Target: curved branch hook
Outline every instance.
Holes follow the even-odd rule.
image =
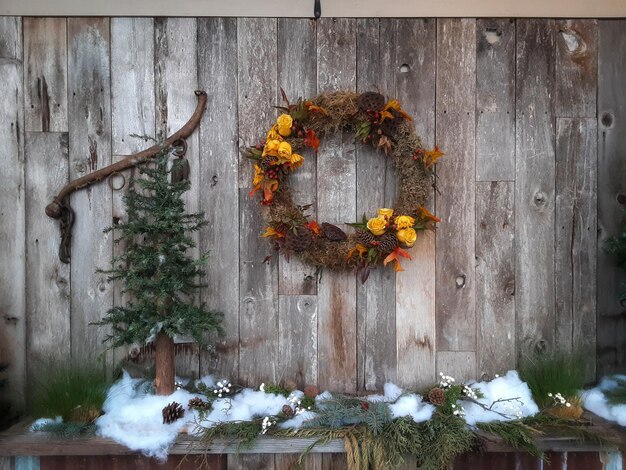
[[[124,159],[76,179],[64,186],[61,190],[45,208],[45,214],[54,219],[66,218],[72,221],[68,223],[62,223],[62,250],[60,254],[61,261],[65,263],[69,262],[69,250],[68,243],[71,238],[71,227],[73,223],[73,212],[66,198],[73,192],[104,179],[114,173],[120,172],[142,163],[156,156],[164,146],[168,147],[177,142],[183,142],[198,127],[207,103],[207,95],[205,91],[195,90],[198,101],[195,110],[190,118],[177,132],[166,138],[163,144],[158,144],[135,154],[130,155]],[[67,215],[68,211],[72,212],[72,218]]]

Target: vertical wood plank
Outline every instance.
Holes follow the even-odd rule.
[[[111,164],[110,63],[110,39],[109,18],[70,18],[67,25],[68,33],[68,91],[70,180]],[[88,361],[104,350],[104,330],[89,324],[99,320],[112,305],[112,287],[108,285],[105,274],[96,273],[96,269],[106,269],[109,265],[112,252],[112,236],[102,232],[112,221],[111,191],[107,184],[96,184],[71,195],[71,205],[75,212],[73,231],[71,262],[71,345],[72,359],[78,363]]]
[[[249,196],[252,175],[250,162],[241,156],[239,169],[240,197],[240,233],[245,234],[240,240],[240,291],[239,312],[240,336],[240,382],[257,386],[262,381],[276,381],[278,357],[278,289],[277,260],[263,261],[272,249],[265,239],[260,238],[264,224],[259,207],[258,198]],[[276,84],[277,56],[277,20],[268,18],[239,18],[237,22],[238,28],[238,76],[239,134],[241,146],[249,145],[263,137],[263,133],[275,119],[271,105],[275,103],[278,92]]]
[[[619,303],[625,274],[604,251],[603,247],[608,237],[619,234],[626,204],[626,181],[624,177],[626,173],[626,138],[626,96],[623,92],[623,78],[626,74],[626,20],[601,20],[599,24],[598,144],[598,200],[598,226],[599,230],[598,249],[597,279],[598,293],[598,328],[597,333],[598,349],[598,377],[624,370],[626,363],[626,302]]]
[[[437,351],[476,351],[475,280],[475,107],[476,25],[473,19],[438,19],[437,24],[437,81],[436,126],[437,143],[446,153],[445,162],[437,168],[439,186],[445,190],[437,198],[437,213],[443,219],[437,229],[436,277],[437,281],[436,303],[437,307]]]
[[[14,458],[14,470],[40,470],[40,458],[35,456],[18,456]]]
[[[561,349],[583,351],[587,366],[587,379],[595,379],[596,283],[597,236],[597,119],[579,119],[559,118],[556,122],[556,152],[555,257],[556,343]]]
[[[30,391],[37,385],[37,377],[56,361],[60,364],[66,364],[70,361],[71,350],[70,305],[71,301],[70,286],[70,265],[61,263],[58,257],[59,240],[59,222],[44,215],[44,209],[61,187],[68,182],[69,172],[68,141],[67,133],[37,133],[27,133],[25,150],[26,168],[25,186],[26,190],[26,269],[28,273],[26,280],[26,293],[28,309],[27,349],[28,353],[28,381]]]
[[[554,117],[554,73],[555,61],[554,20],[517,20],[516,127],[516,182],[515,215],[516,303],[516,323],[518,356],[539,353],[553,346],[555,333],[554,278],[554,208],[555,186]]]
[[[556,26],[558,32],[556,36],[556,82],[555,113],[556,117],[596,117],[596,102],[598,78],[598,63],[597,20],[587,19],[578,19],[576,20],[558,20]]]
[[[294,381],[300,386],[317,382],[317,290],[317,279],[314,267],[301,262],[297,257],[293,256],[288,260],[284,257],[279,258],[279,370],[283,380]],[[280,18],[278,22],[278,73],[277,82],[283,89],[293,104],[299,97],[310,98],[316,94],[316,22],[309,19],[290,19]],[[307,152],[303,166],[289,178],[295,203],[302,205],[314,204],[308,212],[315,218],[316,186],[316,159],[313,152]],[[277,100],[281,105],[282,98],[279,93]]]
[[[241,18],[238,21],[238,73],[239,139],[240,149],[243,150],[248,146],[254,145],[265,138],[264,133],[275,121],[275,110],[271,107],[276,105],[276,98],[279,92],[277,85],[277,19]],[[248,159],[241,154],[239,164],[239,187],[250,187],[253,174],[253,168]]]
[[[23,56],[22,26],[23,22],[22,17],[4,16],[0,16],[0,58],[22,60]]]
[[[405,271],[396,276],[396,332],[397,354],[397,379],[399,385],[409,388],[421,387],[431,385],[435,379],[436,357],[435,290],[435,232],[421,233],[411,251],[412,261],[403,264]],[[436,61],[436,21],[428,19],[396,19],[397,55],[396,60],[397,68],[404,63],[409,69],[396,70],[396,93],[405,110],[413,117],[417,135],[421,136],[423,144],[428,148],[435,146],[435,99]],[[426,205],[429,210],[435,212],[434,190],[432,191]]]
[[[155,136],[154,44],[154,27],[152,18],[111,18],[111,127],[112,162],[120,161],[126,155],[137,152],[150,145],[141,139],[130,137],[130,134]],[[130,178],[140,177],[138,170],[134,168],[125,174],[126,182],[120,178],[113,178],[112,205],[112,216],[113,224],[123,223],[127,221],[127,215],[123,198],[128,192]],[[123,292],[124,286],[119,281],[112,285],[114,306],[125,305],[127,298]],[[125,358],[129,348],[117,348],[113,353],[114,364]],[[117,256],[123,253],[126,248],[126,242],[113,245],[113,255]]]
[[[152,18],[111,18],[111,95],[112,151],[113,155],[126,155],[142,150],[147,144],[140,139],[130,137],[131,134],[155,137],[155,96],[154,73],[154,23]]]
[[[297,296],[279,296],[280,327],[279,332],[279,379],[295,382],[301,390],[307,385],[316,383],[318,374],[317,361],[317,323],[318,319],[317,306],[317,296],[299,295]]]
[[[510,19],[478,19],[476,29],[476,159],[476,181],[515,180],[515,21]]]
[[[395,273],[392,269],[380,268],[371,272],[367,283],[362,284],[357,280],[357,323],[358,331],[357,354],[357,388],[365,390],[382,390],[385,382],[396,381],[395,301]],[[357,92],[378,90],[390,98],[395,98],[395,37],[395,25],[392,20],[366,19],[358,19],[357,24]],[[395,175],[392,160],[369,146],[359,144],[357,148],[356,179],[356,205],[357,219],[364,213],[368,217],[375,216],[379,207],[392,207],[395,194]]]
[[[67,67],[66,18],[50,18],[24,18],[24,43],[25,131],[64,132],[68,131],[67,100]]]
[[[352,272],[325,272],[318,288],[318,381],[320,387],[345,392],[356,392],[356,280]],[[356,168],[354,140],[352,133],[346,132],[326,137],[318,153],[317,180],[318,212],[324,215],[325,222],[341,225],[347,221],[356,220]],[[356,86],[356,21],[351,19],[336,19],[324,18],[319,20],[317,32],[318,92],[341,90],[354,90]]]
[[[453,376],[456,380],[456,384],[470,380],[475,380],[476,376],[476,357],[477,353],[474,351],[437,351],[437,371],[446,375]]]
[[[516,367],[515,333],[515,289],[514,210],[515,190],[513,182],[479,182],[476,186],[476,306],[478,332],[477,343],[477,377],[491,377]]]
[[[238,147],[237,142],[237,81],[233,79],[237,74],[237,20],[233,18],[198,18],[198,75],[199,87],[207,92],[208,102],[199,130],[200,148],[200,207],[210,224],[200,231],[200,247],[210,251],[206,280],[207,287],[202,291],[202,300],[208,306],[224,313],[223,327],[226,336],[216,344],[216,354],[202,353],[200,359],[201,375],[212,373],[235,379],[238,373],[239,305],[239,238],[233,235],[239,233]]]
[[[228,454],[227,463],[227,470],[246,470],[250,469],[261,470],[274,470],[274,454]]]
[[[347,459],[345,454],[334,453],[332,454],[321,454],[322,460],[322,470],[347,470],[348,466]]]
[[[11,457],[0,457],[0,470],[13,470],[14,466],[13,465],[13,458]]]
[[[154,47],[156,104],[156,122],[157,130],[164,138],[180,129],[193,113],[198,101],[194,93],[197,88],[197,23],[195,18],[156,18],[155,23],[155,43]],[[191,188],[183,196],[186,213],[195,213],[199,211],[200,176],[199,145],[198,131],[187,137],[187,152],[185,156],[189,163]],[[199,377],[199,354],[185,353],[176,355],[175,366],[177,375],[183,377]],[[196,258],[200,253],[198,232],[189,235],[197,246],[189,251],[189,256]],[[187,338],[175,338],[175,342],[192,342]]]
[[[4,182],[0,187],[0,257],[0,319],[0,363],[8,364],[7,375],[6,396],[18,411],[24,404],[26,364],[26,324],[27,320],[25,298],[25,200],[24,177],[24,132],[22,64],[16,60],[0,58],[0,141],[3,147],[3,155],[0,161],[0,169]]]
[[[277,49],[278,57],[277,61],[278,69],[278,86],[284,89],[291,103],[295,103],[298,98],[310,98],[316,95],[316,22],[308,19],[279,18],[278,23],[278,45]],[[295,255],[288,260],[282,256],[279,261],[279,295],[315,295],[317,291],[315,267],[302,263]],[[304,164],[290,178],[290,186],[293,192],[293,198],[296,204],[304,205],[313,204],[308,213],[315,217],[316,211],[316,159],[313,152],[306,152]],[[283,106],[282,99],[279,92],[277,102]],[[282,315],[280,320],[282,325]]]

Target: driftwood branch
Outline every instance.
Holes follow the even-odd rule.
[[[76,179],[64,186],[61,190],[45,208],[45,214],[54,219],[61,219],[61,245],[59,251],[59,256],[62,262],[68,263],[70,255],[71,231],[74,218],[73,212],[66,198],[73,192],[102,180],[113,174],[124,171],[153,158],[165,147],[173,146],[180,142],[185,149],[185,139],[190,136],[198,126],[205,109],[207,100],[206,92],[198,90],[194,92],[198,99],[197,106],[189,120],[175,133],[166,138],[162,144],[158,144],[135,154],[130,155],[122,160]]]

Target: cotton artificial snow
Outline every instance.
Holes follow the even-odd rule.
[[[626,426],[626,404],[621,404],[613,405],[609,404],[607,398],[603,392],[609,390],[616,388],[618,384],[615,379],[626,380],[626,375],[616,375],[614,376],[604,377],[598,385],[598,386],[583,393],[583,404],[584,408],[605,419],[616,422],[621,426]]]
[[[211,375],[207,375],[203,376],[199,379],[195,381],[195,384],[197,388],[200,384],[202,384],[207,388],[211,388],[215,387],[216,382],[213,376]]]
[[[412,417],[414,422],[419,423],[431,419],[433,413],[436,409],[434,405],[427,403],[423,403],[422,397],[416,394],[410,394],[401,397],[394,403],[389,405],[392,416],[394,419],[408,416]]]
[[[467,401],[461,402],[465,412],[465,421],[471,425],[481,422],[502,421],[532,416],[538,413],[539,409],[533,399],[528,385],[520,379],[517,371],[511,370],[505,375],[488,382],[480,382],[472,384],[472,388],[480,389],[484,397],[475,400],[493,410],[487,410],[475,403]]]
[[[400,396],[403,392],[401,388],[390,382],[384,383],[384,395],[372,395],[367,397],[367,400],[371,402],[395,402]]]
[[[287,399],[283,396],[250,389],[244,389],[232,397],[227,397],[218,399],[213,402],[212,410],[200,424],[206,427],[211,427],[223,422],[242,421],[250,421],[255,418],[275,415],[279,413],[284,405],[288,403]]]
[[[142,380],[132,378],[125,371],[123,377],[109,389],[103,408],[105,414],[96,421],[98,435],[110,438],[134,450],[140,451],[148,456],[163,460],[167,457],[168,450],[180,432],[187,426],[193,427],[198,414],[195,410],[186,410],[184,417],[170,424],[163,424],[162,409],[173,401],[181,403],[185,409],[190,399],[198,396],[183,390],[178,390],[168,396],[159,396],[147,394],[146,387],[141,387]]]
[[[309,421],[317,417],[318,415],[317,413],[310,411],[304,411],[298,414],[291,418],[280,424],[279,423],[279,428],[284,429],[299,429],[303,426],[305,422]]]

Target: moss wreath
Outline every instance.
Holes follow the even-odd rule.
[[[253,189],[250,194],[260,193],[264,216],[268,225],[263,236],[272,240],[277,250],[286,256],[297,255],[303,261],[320,269],[343,270],[352,268],[365,283],[372,268],[394,262],[395,270],[401,272],[400,257],[411,259],[406,249],[415,245],[417,232],[433,228],[438,219],[424,207],[428,192],[434,185],[434,166],[443,153],[436,147],[432,150],[425,150],[411,123],[412,119],[402,108],[396,99],[386,100],[382,94],[375,92],[358,93],[347,91],[323,93],[309,100],[300,99],[292,105],[281,88],[285,106],[277,107],[283,112],[269,131],[265,140],[247,150],[247,156],[254,161]],[[309,207],[294,204],[288,176],[303,164],[305,158],[296,152],[309,148],[317,153],[321,137],[345,129],[353,131],[359,140],[380,150],[388,157],[393,159],[398,176],[398,194],[393,208],[379,208],[376,216],[369,218],[364,214],[361,222],[348,224],[357,229],[348,235],[337,226],[312,220],[305,214]]]

